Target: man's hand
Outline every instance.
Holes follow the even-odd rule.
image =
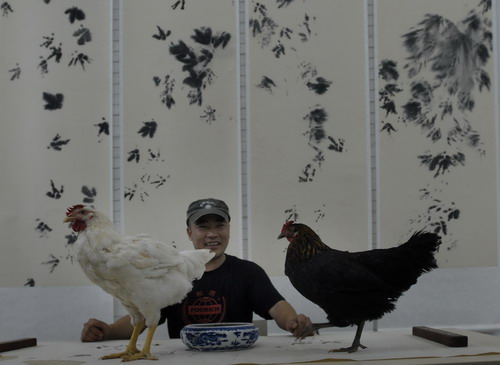
[[[288,331],[297,337],[303,333],[305,328],[312,325],[310,318],[302,314],[297,314],[295,310],[289,303],[284,300],[281,300],[274,305],[269,311],[270,316],[274,319],[278,326],[282,329]]]
[[[90,342],[110,340],[114,340],[129,339],[133,331],[133,327],[131,323],[130,315],[125,315],[114,322],[110,324],[94,318],[89,319],[84,325],[81,334],[81,342]]]
[[[302,314],[298,314],[296,318],[289,320],[286,324],[286,329],[296,337],[297,337],[302,334],[305,328],[312,325],[310,318]]]
[[[91,318],[85,323],[81,333],[81,342],[91,342],[102,341],[107,339],[110,331],[110,326],[106,323],[97,319]]]

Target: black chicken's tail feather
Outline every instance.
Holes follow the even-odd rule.
[[[419,231],[412,235],[412,236],[406,243],[401,246],[411,252],[411,256],[414,262],[416,267],[420,268],[421,273],[430,271],[438,267],[434,255],[438,251],[441,244],[441,237],[434,233]]]

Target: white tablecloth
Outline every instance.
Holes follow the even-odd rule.
[[[352,354],[327,352],[331,349],[350,345],[354,336],[354,332],[343,332],[314,336],[298,342],[292,336],[270,336],[260,337],[252,348],[236,351],[212,352],[202,352],[190,350],[179,340],[159,340],[153,342],[152,353],[159,358],[160,362],[170,365],[199,365],[270,364],[297,363],[324,360],[360,360],[365,364],[364,360],[415,359],[397,363],[439,363],[438,359],[446,359],[445,363],[460,362],[459,359],[470,359],[470,364],[475,357],[456,358],[461,355],[481,355],[482,362],[494,357],[500,365],[500,338],[473,332],[448,329],[452,332],[469,335],[469,346],[464,348],[452,348],[414,336],[409,331],[384,331],[363,333],[362,342],[368,348]],[[119,360],[98,360],[101,356],[114,352],[123,351],[128,341],[109,341],[94,343],[64,342],[39,342],[37,346],[8,352],[0,353],[0,365],[22,364],[33,365],[66,365],[119,364]],[[132,364],[155,364],[147,360],[138,360]],[[437,359],[434,361],[419,361],[423,357]],[[141,339],[138,345],[142,346]],[[379,363],[371,361],[370,364]]]

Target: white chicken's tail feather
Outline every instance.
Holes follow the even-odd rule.
[[[205,264],[209,261],[214,257],[215,253],[208,249],[197,249],[199,250],[180,251],[180,255],[183,257],[186,270],[186,274],[190,281],[198,279],[203,275],[205,268]]]

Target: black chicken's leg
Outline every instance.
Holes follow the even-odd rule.
[[[351,346],[346,348],[335,349],[328,351],[331,352],[345,352],[352,353],[357,351],[360,346],[362,349],[366,349],[366,347],[360,343],[360,340],[363,329],[365,322],[366,321],[362,321],[357,324],[357,328],[356,332],[355,337]]]
[[[356,352],[359,348],[366,349],[366,347],[360,343],[360,339],[364,327],[365,321],[362,321],[357,324],[357,328],[356,332],[355,337],[351,346],[350,347],[335,349],[330,350],[329,352],[347,352],[351,353]],[[335,327],[330,323],[313,323],[312,325],[305,328],[303,330],[297,337],[298,340],[301,340],[305,338],[310,335],[317,334],[319,329],[330,327]]]

